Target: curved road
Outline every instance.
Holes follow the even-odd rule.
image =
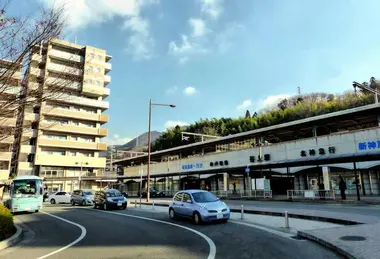
[[[16,215],[17,219],[24,223],[25,233],[24,241],[15,247],[0,251],[0,258],[14,259],[27,258],[130,258],[182,258],[186,259],[199,258],[251,258],[340,258],[336,254],[318,245],[308,241],[285,238],[259,229],[232,223],[195,226],[185,221],[170,221],[166,215],[161,213],[139,211],[132,208],[125,211],[116,211],[106,212],[89,208],[77,207],[72,207],[65,205],[45,206],[44,211],[50,214],[39,213]],[[76,241],[74,245],[62,250],[62,248]],[[192,228],[194,232],[185,228]],[[178,224],[184,228],[173,225]],[[166,224],[157,221],[168,222]],[[52,254],[60,249],[58,253]],[[79,227],[72,224],[79,224]],[[213,254],[213,244],[215,249]]]

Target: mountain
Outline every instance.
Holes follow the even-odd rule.
[[[148,143],[148,132],[145,132],[127,143],[123,145],[118,146],[117,149],[122,150],[129,150],[134,149],[137,147],[147,147]],[[151,142],[153,143],[160,137],[162,133],[157,131],[151,131]]]

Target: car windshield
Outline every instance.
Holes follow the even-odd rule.
[[[107,192],[106,195],[108,197],[115,197],[122,196],[122,194],[118,191],[113,191],[111,192]]]
[[[93,195],[93,191],[90,191],[86,190],[88,191],[83,191],[84,195]]]
[[[192,195],[194,199],[194,201],[198,203],[213,202],[217,201],[217,197],[211,193],[209,192],[195,192],[197,193],[192,193]]]

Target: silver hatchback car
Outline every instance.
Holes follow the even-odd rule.
[[[169,207],[169,216],[172,220],[178,217],[187,217],[192,219],[194,224],[199,224],[203,222],[218,221],[227,222],[230,217],[230,210],[228,206],[223,202],[218,199],[215,195],[210,192],[202,190],[184,190],[176,193],[170,206]]]
[[[73,206],[76,204],[82,205],[84,206],[88,205],[92,205],[94,200],[94,191],[90,189],[84,189],[82,190],[77,190],[73,191],[70,202]]]

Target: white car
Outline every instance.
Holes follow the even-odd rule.
[[[57,192],[50,195],[48,199],[48,202],[49,200],[51,204],[62,203],[70,203],[71,199],[71,194],[69,192],[65,192],[61,191],[62,192]]]

